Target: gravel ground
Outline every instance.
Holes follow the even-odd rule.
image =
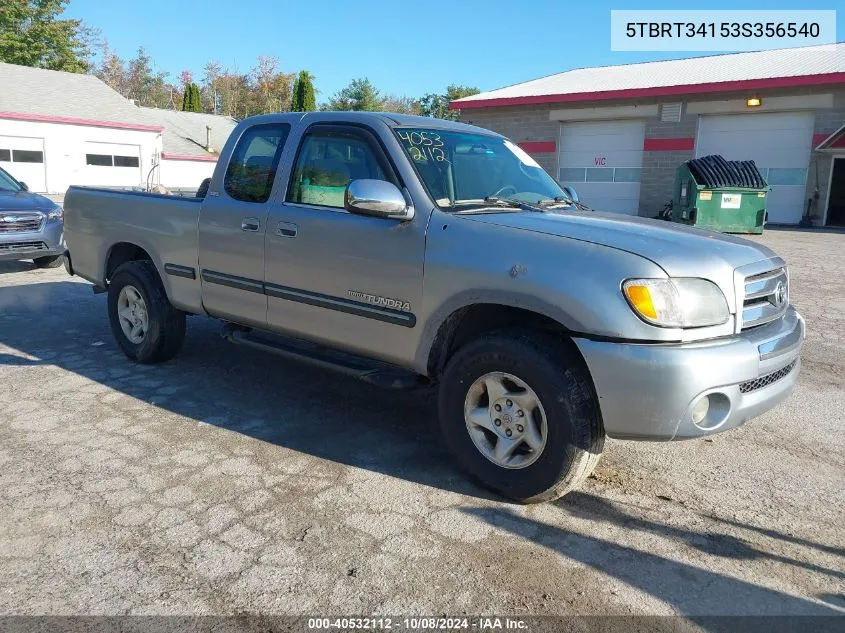
[[[93,295],[89,285],[58,270],[35,270],[29,262],[0,264],[0,614],[227,614],[244,611],[281,614],[818,614],[845,614],[845,282],[845,233],[769,230],[761,239],[791,264],[793,300],[808,321],[808,332],[799,387],[787,403],[742,428],[704,440],[662,444],[609,441],[602,462],[583,490],[555,503],[526,507],[509,504],[468,482],[453,466],[436,433],[434,395],[396,393],[223,342],[214,321],[194,316],[182,355],[162,366],[134,366],[118,352],[109,332],[104,295]]]

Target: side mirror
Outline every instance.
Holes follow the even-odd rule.
[[[23,191],[29,191],[29,187],[28,186],[25,182],[21,181],[18,181],[20,186],[22,187]]]
[[[344,197],[344,208],[351,213],[368,216],[407,221],[414,217],[414,207],[408,204],[402,192],[393,184],[385,181],[370,179],[352,180],[347,186]]]
[[[572,186],[567,185],[563,187],[564,192],[575,202],[580,202],[578,195],[576,191]]]

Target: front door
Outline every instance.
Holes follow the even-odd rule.
[[[221,185],[216,183],[203,203],[199,226],[199,261],[201,272],[203,304],[210,315],[257,327],[265,327],[267,322],[267,298],[263,289],[265,235],[270,206],[269,200],[279,162],[290,128],[285,122],[247,127],[234,150]]]
[[[833,162],[829,187],[829,195],[826,219],[826,225],[840,227],[845,226],[845,156],[833,158]]]
[[[268,296],[268,322],[270,327],[290,331],[333,346],[374,355],[389,361],[400,362],[413,358],[416,338],[412,333],[421,303],[426,214],[418,211],[416,219],[406,222],[350,214],[344,208],[345,185],[355,179],[381,179],[403,187],[376,135],[362,126],[320,124],[310,127],[303,136],[295,158],[285,200],[269,212],[265,254],[265,290]]]

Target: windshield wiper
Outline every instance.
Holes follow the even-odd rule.
[[[506,205],[526,211],[539,212],[543,213],[546,211],[542,206],[531,204],[521,200],[513,198],[505,198],[494,196],[487,196],[483,202],[500,205]]]
[[[582,211],[594,212],[595,210],[591,207],[579,201],[576,201],[566,196],[558,196],[554,198],[541,201],[538,204],[545,208],[551,208],[557,205],[563,204],[567,206],[573,206]]]

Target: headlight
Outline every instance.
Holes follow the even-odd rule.
[[[58,205],[53,208],[47,212],[47,216],[48,220],[63,220],[63,208]]]
[[[717,285],[707,280],[695,278],[676,278],[674,279],[634,279],[625,281],[622,287],[624,295],[637,315],[647,322],[658,326],[687,328],[717,325],[725,323],[730,317],[728,306],[724,295]]]

